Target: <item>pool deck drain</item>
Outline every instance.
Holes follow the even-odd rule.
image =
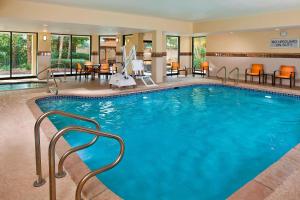
[[[1,153],[0,160],[2,164],[0,170],[1,182],[0,192],[1,198],[8,200],[27,199],[35,200],[48,199],[48,185],[38,188],[32,187],[32,183],[35,179],[34,162],[34,152],[33,127],[36,117],[40,112],[39,108],[35,105],[33,99],[43,96],[48,96],[41,88],[28,91],[13,91],[0,94],[1,110],[1,128],[2,136],[0,142]],[[300,195],[300,144],[293,148],[289,152],[263,172],[232,195],[229,199],[253,199],[257,200],[262,199],[276,200],[283,199],[288,200],[299,199]],[[61,89],[61,94],[66,95],[97,96],[102,96],[120,94],[131,92],[143,91],[148,88],[142,86],[135,89],[123,90],[122,91],[109,89],[107,85],[99,86],[99,82],[78,82],[70,81]],[[66,168],[70,175],[65,178],[57,181],[58,199],[73,199],[76,186],[73,181],[77,182],[83,175],[76,172],[85,173],[88,167],[75,155],[66,162]],[[90,199],[120,199],[97,179],[89,183],[84,193]],[[49,120],[42,125],[41,141],[42,139],[43,171],[47,179],[48,170],[46,166],[47,158],[48,141],[51,133],[46,133],[49,127],[55,128]],[[219,83],[221,82],[209,79],[195,78],[191,78],[180,82],[164,83],[157,89],[202,83]],[[267,90],[268,91],[300,95],[300,91],[296,90],[251,84],[244,84],[240,83],[238,87]],[[61,140],[59,144],[62,147],[57,149],[58,156],[64,150],[69,147],[65,141]],[[235,86],[229,82],[229,85]]]

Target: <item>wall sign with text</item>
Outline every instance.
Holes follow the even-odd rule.
[[[299,48],[299,39],[272,39],[271,42],[270,47],[273,48]]]

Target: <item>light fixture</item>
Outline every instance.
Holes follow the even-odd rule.
[[[275,31],[280,31],[280,29],[279,28],[275,28]]]
[[[47,39],[47,35],[44,35],[43,37],[43,41],[46,41]]]
[[[117,44],[119,42],[119,38],[117,36],[115,40],[116,42]]]
[[[280,34],[281,37],[285,37],[289,34],[285,31],[281,31]]]

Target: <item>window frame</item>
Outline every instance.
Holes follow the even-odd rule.
[[[0,33],[9,33],[10,39],[9,43],[10,57],[10,63],[9,68],[10,66],[9,75],[10,76],[6,77],[0,78],[0,80],[19,79],[33,78],[37,77],[38,67],[38,62],[37,64],[38,58],[38,36],[39,36],[38,32],[34,32],[18,31],[1,31],[0,29]],[[36,54],[34,55],[36,58],[36,65],[31,67],[35,67],[36,69],[36,73],[35,75],[25,76],[13,76],[12,71],[13,58],[12,57],[13,45],[12,47],[13,39],[13,33],[30,34],[35,34],[36,36]]]
[[[194,68],[194,39],[197,38],[206,38],[206,36],[196,36],[192,37],[192,68]]]
[[[51,33],[51,35],[63,35],[70,36],[71,49],[70,50],[71,57],[70,58],[70,65],[71,63],[70,73],[65,75],[69,76],[73,76],[76,74],[74,73],[73,72],[73,64],[75,63],[73,63],[72,46],[73,36],[78,36],[89,37],[90,43],[89,55],[89,59],[91,62],[92,52],[92,35],[86,35],[82,34],[84,35],[78,34],[69,34],[55,33]],[[60,77],[58,76],[64,76],[64,74],[58,74],[54,76]]]
[[[178,58],[178,63],[180,63],[180,49],[181,51],[180,46],[180,36],[170,35],[166,35],[166,41],[167,39],[167,37],[175,37],[179,39],[177,39],[178,41],[178,56],[177,54]],[[166,50],[167,48],[167,42],[166,43]],[[166,58],[167,60],[167,55]]]
[[[98,45],[99,59],[99,64],[101,64],[101,57],[100,53],[101,49],[101,37],[115,37],[117,40],[117,35],[99,35],[98,38]],[[115,51],[117,54],[117,46],[116,44]],[[115,58],[115,64],[117,62],[117,58]],[[113,48],[112,46],[111,48]]]

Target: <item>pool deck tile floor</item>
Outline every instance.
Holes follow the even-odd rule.
[[[42,187],[38,188],[34,188],[32,184],[35,179],[34,146],[33,128],[36,118],[33,111],[29,107],[27,103],[30,99],[48,95],[43,88],[29,90],[0,92],[0,109],[1,113],[0,118],[1,135],[0,140],[0,174],[1,180],[0,195],[1,199],[10,200],[38,200],[49,199],[48,183]],[[263,172],[232,195],[229,199],[258,200],[262,199],[275,200],[283,199],[288,200],[293,200],[300,199],[300,144],[291,150],[286,155]],[[60,83],[60,94],[73,95],[93,95],[91,96],[117,94],[142,90],[147,88],[143,86],[136,87],[138,88],[125,90],[111,89],[105,84],[101,83],[99,87],[99,81],[88,81],[74,82],[74,78],[68,78],[67,83]],[[66,162],[66,167],[71,175],[57,181],[57,199],[62,200],[73,199],[76,187],[75,183],[86,169],[78,167],[81,174],[72,171],[72,167],[77,163],[82,163],[74,157]],[[83,192],[88,199],[120,199],[115,195],[103,185],[103,188],[95,187],[94,183],[89,183],[88,190]],[[187,78],[171,79],[167,82],[159,86],[162,87],[170,87],[198,83],[221,83],[213,79],[191,78]],[[43,171],[44,176],[48,178],[47,159],[47,155],[48,143],[50,135],[44,127],[51,126],[46,122],[42,127],[41,140]],[[256,89],[264,89],[277,92],[286,92],[300,95],[300,90],[292,89],[240,83],[238,87],[244,87]],[[68,146],[62,142],[61,146]],[[56,152],[59,155],[63,152]],[[234,85],[232,82],[227,84]]]

